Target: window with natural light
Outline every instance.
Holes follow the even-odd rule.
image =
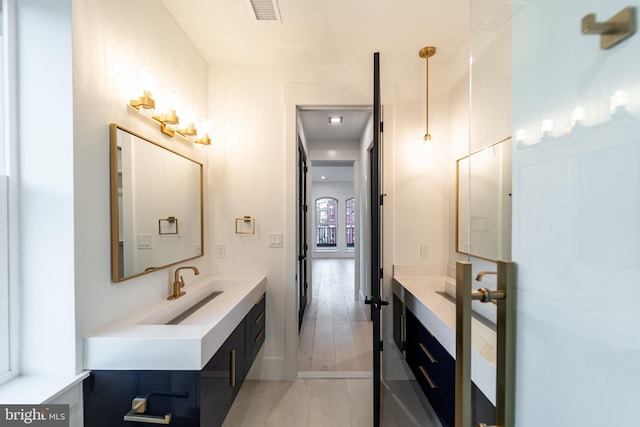
[[[346,200],[346,222],[345,220],[346,228],[346,238],[347,248],[354,248],[355,244],[355,198],[350,198]]]
[[[320,249],[335,249],[337,246],[337,229],[338,221],[337,216],[338,204],[338,200],[334,198],[326,197],[324,198],[316,199],[316,247]]]
[[[5,111],[7,103],[5,97],[5,67],[6,63],[5,56],[5,16],[6,6],[4,0],[0,5],[0,83],[0,131],[0,385],[12,378],[10,358],[10,350],[9,287],[9,189],[8,146],[5,129]]]

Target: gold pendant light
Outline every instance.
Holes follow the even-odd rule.
[[[424,137],[424,142],[431,142],[431,135],[429,132],[429,76],[429,58],[433,56],[436,52],[436,48],[432,46],[427,46],[419,50],[419,57],[426,59],[426,102],[426,131]]]

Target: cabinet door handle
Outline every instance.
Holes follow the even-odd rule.
[[[255,305],[256,305],[260,304],[265,297],[265,294],[262,294],[258,300],[256,301]]]
[[[437,363],[437,361],[426,348],[422,343],[418,343],[420,348],[424,353],[427,357],[431,363]]]
[[[230,386],[235,388],[236,384],[236,351],[235,349],[231,351],[231,365],[230,370],[231,368],[230,375]]]
[[[261,323],[259,322],[263,319],[264,315],[264,312],[261,312],[259,316],[257,318],[255,322],[256,324]]]
[[[259,341],[263,335],[264,333],[264,328],[262,328],[257,335],[254,341],[255,342]]]
[[[124,421],[137,422],[152,424],[170,424],[172,415],[170,413],[163,416],[143,415],[147,408],[147,397],[137,397],[133,399],[131,409],[128,413],[124,415]]]
[[[429,376],[425,370],[422,366],[419,366],[419,369],[424,377],[428,383],[431,389],[437,389],[438,387]]]

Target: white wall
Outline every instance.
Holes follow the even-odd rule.
[[[211,114],[216,135],[210,175],[212,183],[222,183],[211,200],[213,243],[227,245],[227,258],[214,260],[213,271],[220,274],[233,274],[241,271],[268,275],[268,303],[270,310],[261,376],[288,377],[294,368],[285,369],[285,357],[294,357],[296,334],[287,335],[287,316],[295,316],[295,149],[297,142],[295,105],[371,105],[372,60],[367,62],[319,67],[303,66],[296,67],[212,65],[210,76]],[[385,240],[387,271],[385,292],[390,295],[391,263],[446,264],[448,251],[448,223],[446,150],[448,133],[448,113],[447,90],[449,85],[447,65],[432,61],[432,78],[430,131],[442,142],[428,156],[419,157],[424,126],[420,109],[424,107],[423,69],[418,55],[402,64],[386,63],[381,52],[383,102],[388,108],[389,122],[385,124],[386,180],[385,220],[388,224]],[[251,214],[257,219],[258,233],[255,239],[237,239],[231,231],[232,217]],[[266,235],[270,232],[285,232],[285,249],[267,249]],[[420,259],[420,243],[431,243],[432,258]]]
[[[162,300],[169,294],[173,269],[169,268],[116,284],[111,283],[110,275],[109,132],[109,123],[115,122],[174,150],[206,164],[211,151],[210,147],[196,146],[178,138],[170,138],[160,133],[159,128],[127,106],[129,100],[139,96],[136,81],[142,68],[150,69],[155,75],[157,89],[154,95],[158,108],[171,89],[177,91],[183,105],[192,107],[205,117],[208,111],[208,66],[163,5],[154,0],[125,1],[78,0],[73,2],[73,105],[74,135],[70,159],[73,163],[73,181],[68,184],[74,200],[72,218],[75,226],[66,235],[64,241],[73,243],[74,248],[66,255],[74,266],[75,281],[78,369],[82,369],[82,336],[149,305]],[[203,275],[209,274],[209,265],[206,257],[188,262],[197,266]],[[205,183],[205,201],[211,197],[209,187]],[[205,225],[209,210],[205,204]],[[205,246],[205,255],[212,252]]]

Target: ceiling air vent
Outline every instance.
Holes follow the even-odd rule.
[[[277,0],[247,0],[247,4],[248,4],[252,14],[252,17],[258,22],[281,22],[281,18]]]

